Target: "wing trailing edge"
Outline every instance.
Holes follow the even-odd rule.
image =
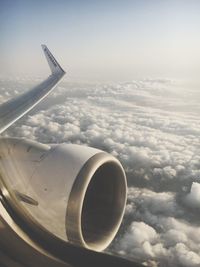
[[[0,105],[0,133],[1,133],[23,116],[35,106],[53,90],[57,84],[58,84],[65,74],[65,72],[58,63],[49,50],[46,45],[42,45],[43,50],[46,57],[52,73],[48,78],[38,85],[24,93]]]

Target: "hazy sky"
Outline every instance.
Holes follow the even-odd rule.
[[[68,74],[69,79],[76,80],[130,80],[145,77],[162,77],[192,79],[198,79],[200,68],[200,1],[196,0],[181,1],[145,0],[138,0],[76,1],[59,0],[55,1],[1,0],[0,5],[0,56],[1,60],[0,69],[1,74],[8,74],[21,75],[25,74],[34,75],[44,75],[49,72],[40,47],[40,43],[45,43],[56,57]]]

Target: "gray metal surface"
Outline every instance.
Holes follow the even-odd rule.
[[[55,59],[46,46],[42,45],[43,50],[48,62],[50,68],[52,73],[48,78],[38,85],[24,93],[0,105],[0,133],[1,133],[16,121],[28,112],[53,90],[55,87],[65,74],[65,72],[60,66]]]
[[[31,224],[26,225],[26,223],[18,218],[14,211],[5,203],[0,196],[0,267],[36,267],[40,266],[45,267],[102,267],[142,267],[142,265],[119,257],[86,249],[72,245],[69,243],[59,241],[46,236],[31,227]]]

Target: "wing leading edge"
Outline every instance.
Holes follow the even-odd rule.
[[[65,74],[65,72],[58,63],[54,57],[46,46],[47,45],[42,45],[42,47],[52,73],[48,78],[38,85],[26,92],[0,105],[0,133],[1,133],[23,116],[35,106],[53,90],[57,84],[58,84]]]

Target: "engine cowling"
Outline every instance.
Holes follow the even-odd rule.
[[[51,145],[46,145],[24,139],[8,138],[0,140],[0,160],[2,175],[7,185],[15,194],[21,202],[26,211],[47,231],[62,239],[84,247],[98,251],[105,249],[113,239],[116,234],[121,223],[125,207],[126,199],[126,179],[124,171],[119,161],[111,155],[100,150],[83,146],[69,144]]]

